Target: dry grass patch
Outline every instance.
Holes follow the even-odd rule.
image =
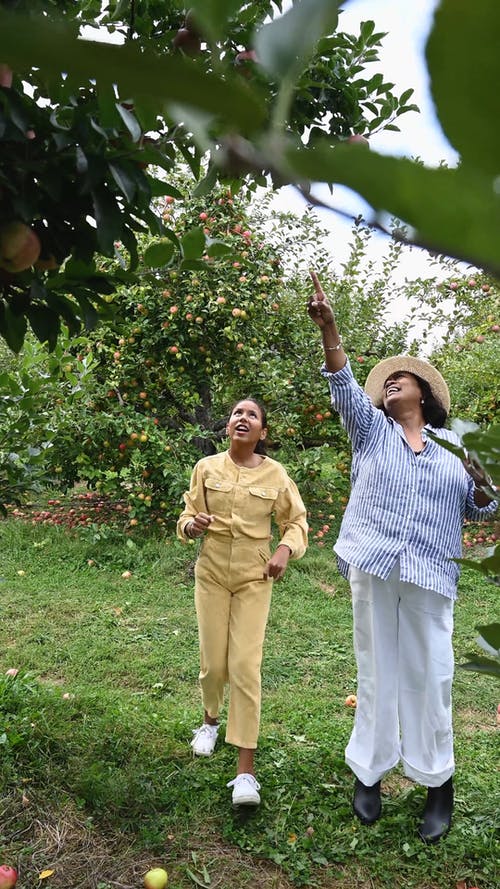
[[[479,731],[484,732],[494,732],[500,730],[496,718],[496,704],[491,707],[491,716],[489,720],[485,721],[484,716],[484,711],[479,711],[472,708],[462,708],[456,713],[454,719],[456,727],[460,726],[460,731],[469,736]]]
[[[159,858],[140,848],[135,837],[109,833],[67,799],[57,810],[44,805],[27,791],[2,800],[0,807],[1,829],[0,853],[3,846],[9,846],[9,863],[18,869],[22,887],[40,886],[39,875],[44,871],[53,871],[46,885],[53,889],[137,889],[143,885],[144,874],[152,867],[161,866],[168,870],[171,889],[196,885],[188,870],[203,886],[205,874],[210,876],[210,889],[292,889],[293,885],[277,868],[267,862],[255,860],[235,847],[217,841],[212,835],[200,838],[186,849],[177,848],[174,835],[165,835],[165,854]]]

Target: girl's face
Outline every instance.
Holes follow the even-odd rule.
[[[248,444],[252,444],[254,449],[260,440],[264,440],[267,433],[267,428],[262,426],[262,414],[258,405],[251,400],[242,400],[235,405],[229,418],[226,428],[226,432],[232,442],[243,442]]]

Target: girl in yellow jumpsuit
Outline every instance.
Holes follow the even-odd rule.
[[[233,407],[225,430],[231,442],[228,451],[201,459],[194,468],[189,491],[184,495],[185,507],[178,521],[177,534],[182,539],[204,537],[195,568],[195,599],[200,645],[200,681],[204,711],[204,722],[193,734],[192,747],[196,755],[209,756],[215,748],[225,683],[229,682],[230,694],[226,741],[239,748],[237,777],[226,786],[233,788],[232,805],[259,805],[259,786],[254,774],[254,755],[259,734],[261,689],[260,669],[273,580],[280,580],[284,576],[289,558],[301,558],[307,547],[306,511],[297,488],[281,464],[265,455],[263,443],[267,433],[265,410],[255,399],[244,399]],[[271,556],[271,517],[273,513],[280,531],[280,543]]]

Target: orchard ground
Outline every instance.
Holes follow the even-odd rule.
[[[343,750],[351,729],[354,710],[345,701],[356,692],[348,586],[334,568],[331,547],[340,521],[330,503],[316,503],[310,516],[311,546],[304,560],[291,565],[284,582],[275,586],[263,668],[263,719],[257,767],[262,787],[262,806],[246,820],[233,813],[225,783],[234,776],[235,754],[221,740],[211,760],[192,759],[189,746],[191,730],[200,720],[197,635],[192,592],[196,545],[182,546],[165,527],[130,526],[126,506],[76,488],[67,498],[57,495],[12,514],[0,526],[3,548],[1,589],[0,723],[0,862],[19,868],[21,889],[31,889],[43,882],[54,889],[104,889],[141,887],[145,872],[156,865],[167,869],[172,889],[192,887],[286,889],[302,884],[331,889],[381,889],[388,886],[415,889],[491,889],[498,885],[498,734],[495,723],[499,691],[493,679],[457,669],[454,690],[456,742],[456,812],[452,831],[437,847],[424,847],[415,831],[426,793],[395,770],[383,784],[384,817],[369,829],[361,826],[351,813],[352,778],[343,761]],[[456,614],[455,651],[459,664],[474,646],[474,625],[495,620],[498,590],[477,573],[463,571]],[[485,528],[467,527],[468,556],[480,555],[496,530],[492,525]]]

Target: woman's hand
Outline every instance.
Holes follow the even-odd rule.
[[[334,316],[333,311],[320,284],[317,274],[311,270],[310,275],[314,285],[315,293],[309,300],[307,308],[308,313],[314,323],[321,328],[334,323]]]
[[[477,507],[482,507],[487,506],[490,502],[498,497],[498,490],[484,470],[476,461],[468,455],[462,461],[465,469],[472,478],[475,486],[474,491],[474,501]]]
[[[269,577],[275,580],[279,580],[284,576],[290,556],[290,550],[288,546],[284,544],[280,544],[268,562],[264,570],[264,578],[267,579]]]
[[[478,487],[487,486],[490,482],[483,469],[475,460],[468,455],[463,461],[462,461],[465,469],[472,478],[477,488]]]

